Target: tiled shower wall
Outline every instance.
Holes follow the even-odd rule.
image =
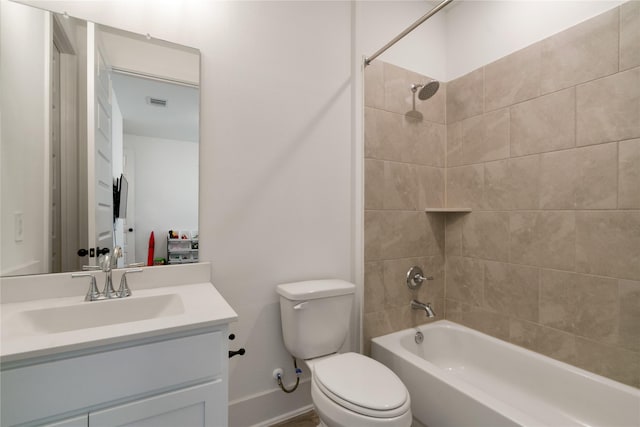
[[[416,101],[416,108],[424,117],[420,121],[404,115],[412,109],[411,83],[426,83],[426,77],[377,60],[367,68],[365,75],[365,291],[363,332],[365,345],[365,353],[369,354],[370,338],[425,323],[425,313],[409,309],[411,298],[431,303],[437,314],[444,315],[444,216],[426,216],[424,210],[427,206],[442,207],[444,202],[445,153],[446,149],[445,92],[444,87],[427,102]],[[433,281],[425,282],[419,290],[413,291],[406,286],[406,273],[414,265],[422,267],[425,275],[435,276]]]
[[[433,99],[416,104],[425,117],[420,123],[403,116],[411,107],[410,83],[425,81],[425,77],[376,61],[365,71],[365,279],[364,334],[368,353],[370,338],[426,322],[423,314],[408,308],[411,297],[432,302],[440,319],[446,299],[446,318],[563,361],[640,388],[640,3],[635,0],[447,83]],[[410,265],[419,265],[436,278],[417,292],[408,290],[403,280]],[[472,207],[471,214],[424,214],[424,207]],[[446,121],[446,156],[443,140]]]
[[[640,2],[633,1],[449,82],[447,94],[447,206],[468,206],[474,209],[470,214],[447,217],[446,230],[446,317],[500,338],[622,382],[640,388]]]

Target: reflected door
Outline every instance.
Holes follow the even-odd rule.
[[[111,129],[111,79],[109,63],[105,51],[102,45],[99,31],[93,23],[87,23],[87,62],[89,67],[87,71],[88,119],[89,124],[88,129],[88,197],[89,213],[88,218],[89,248],[107,249],[113,252],[113,187],[112,164]],[[94,258],[90,258],[90,263],[94,265],[98,255]]]

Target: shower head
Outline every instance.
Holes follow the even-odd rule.
[[[415,85],[422,87],[418,93],[418,98],[421,100],[426,100],[430,98],[438,91],[439,87],[439,82],[436,80],[431,80],[424,85]]]

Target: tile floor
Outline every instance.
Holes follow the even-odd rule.
[[[319,424],[319,420],[317,414],[312,410],[308,412],[300,415],[293,418],[280,423],[275,424],[271,427],[315,427]]]

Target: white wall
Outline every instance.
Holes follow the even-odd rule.
[[[146,262],[150,232],[154,231],[155,245],[155,257],[167,257],[166,237],[168,230],[198,230],[198,143],[124,134],[124,147],[134,153],[134,163],[135,177],[130,177],[135,183],[135,198],[128,200],[135,203],[134,211],[128,211],[128,214],[135,211],[135,218],[127,217],[127,223],[130,227],[134,218],[133,227],[135,231],[136,262]]]
[[[615,0],[569,1],[540,1],[503,0],[499,1],[456,1],[447,7],[446,20],[447,81],[452,80],[507,55],[615,7],[624,2]]]
[[[0,145],[1,149],[1,228],[2,232],[0,257],[1,263],[0,270],[2,275],[43,273],[48,271],[50,261],[45,256],[48,239],[45,235],[45,224],[49,210],[45,205],[49,191],[45,194],[48,164],[45,160],[45,145],[48,128],[48,88],[45,84],[45,76],[49,75],[47,56],[47,33],[50,27],[46,22],[48,14],[40,10],[27,8],[3,0],[0,4],[0,30],[2,34],[0,73],[1,113],[2,117]],[[23,239],[17,243],[14,234],[14,215],[17,211],[23,214]]]
[[[365,56],[369,57],[434,7],[439,2],[427,1],[358,1],[357,6],[357,53],[359,57]],[[447,72],[446,68],[447,56],[445,34],[445,9],[433,16],[381,55],[378,59],[443,81],[447,81]]]

